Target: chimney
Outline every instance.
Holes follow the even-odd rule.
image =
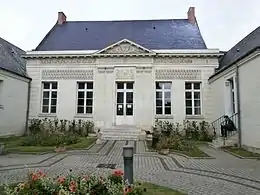
[[[190,23],[195,24],[196,24],[195,9],[195,7],[190,7],[187,13],[187,16]]]
[[[61,25],[65,22],[66,22],[66,15],[62,12],[58,12],[58,18],[57,22],[60,26]]]

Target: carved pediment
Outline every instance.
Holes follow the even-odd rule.
[[[128,40],[122,40],[108,47],[103,49],[96,53],[99,54],[146,54],[153,53],[153,52],[135,43]]]

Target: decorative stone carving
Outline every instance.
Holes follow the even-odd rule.
[[[131,44],[127,42],[123,42],[119,44],[107,49],[100,53],[102,54],[137,54],[148,53],[148,52]]]
[[[107,57],[103,58],[98,58],[97,60],[98,64],[106,64],[104,65],[111,64],[121,64],[119,65],[126,64],[151,64],[153,61],[154,60],[150,57]]]
[[[159,79],[165,80],[170,79],[168,80],[181,79],[201,79],[201,70],[193,69],[157,69],[155,73],[155,78],[161,80]]]
[[[42,59],[41,62],[43,64],[92,64],[96,62],[96,59],[92,58],[52,58],[48,59]]]
[[[152,67],[149,67],[139,66],[137,67],[136,68],[136,73],[151,73],[152,71]]]
[[[98,67],[98,72],[101,73],[113,73],[114,71],[114,67]]]
[[[93,74],[94,74],[93,70],[79,70],[71,69],[67,69],[65,70],[43,70],[42,73],[42,79],[49,80],[64,79],[68,79],[79,80],[77,79],[84,80],[92,80],[93,78]]]
[[[120,79],[118,80],[125,79],[134,79],[134,70],[132,69],[119,69],[121,70],[116,70],[116,79]]]
[[[174,58],[166,57],[162,57],[158,58],[154,58],[154,63],[165,64],[192,64],[193,62],[193,60],[189,58],[176,58],[172,57]]]

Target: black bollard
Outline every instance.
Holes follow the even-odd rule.
[[[123,147],[123,151],[124,165],[124,180],[129,182],[129,184],[133,184],[133,146],[127,145]]]

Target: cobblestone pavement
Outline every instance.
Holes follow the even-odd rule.
[[[69,151],[65,153],[55,154],[34,155],[22,154],[12,154],[4,156],[0,156],[0,183],[11,183],[21,181],[25,179],[29,171],[40,169],[55,177],[59,175],[69,174],[70,168],[74,174],[98,174],[102,175],[110,173],[112,169],[96,168],[99,163],[115,164],[117,168],[123,168],[122,147],[127,144],[133,145],[135,154],[134,159],[134,170],[136,179],[146,181],[180,190],[192,195],[219,195],[223,194],[250,195],[255,195],[260,194],[260,161],[251,159],[252,160],[240,159],[224,152],[204,146],[200,148],[212,157],[212,159],[194,159],[172,154],[168,156],[160,155],[154,152],[148,152],[144,142],[126,141],[107,141],[100,145],[95,145],[88,150],[83,150]]]

